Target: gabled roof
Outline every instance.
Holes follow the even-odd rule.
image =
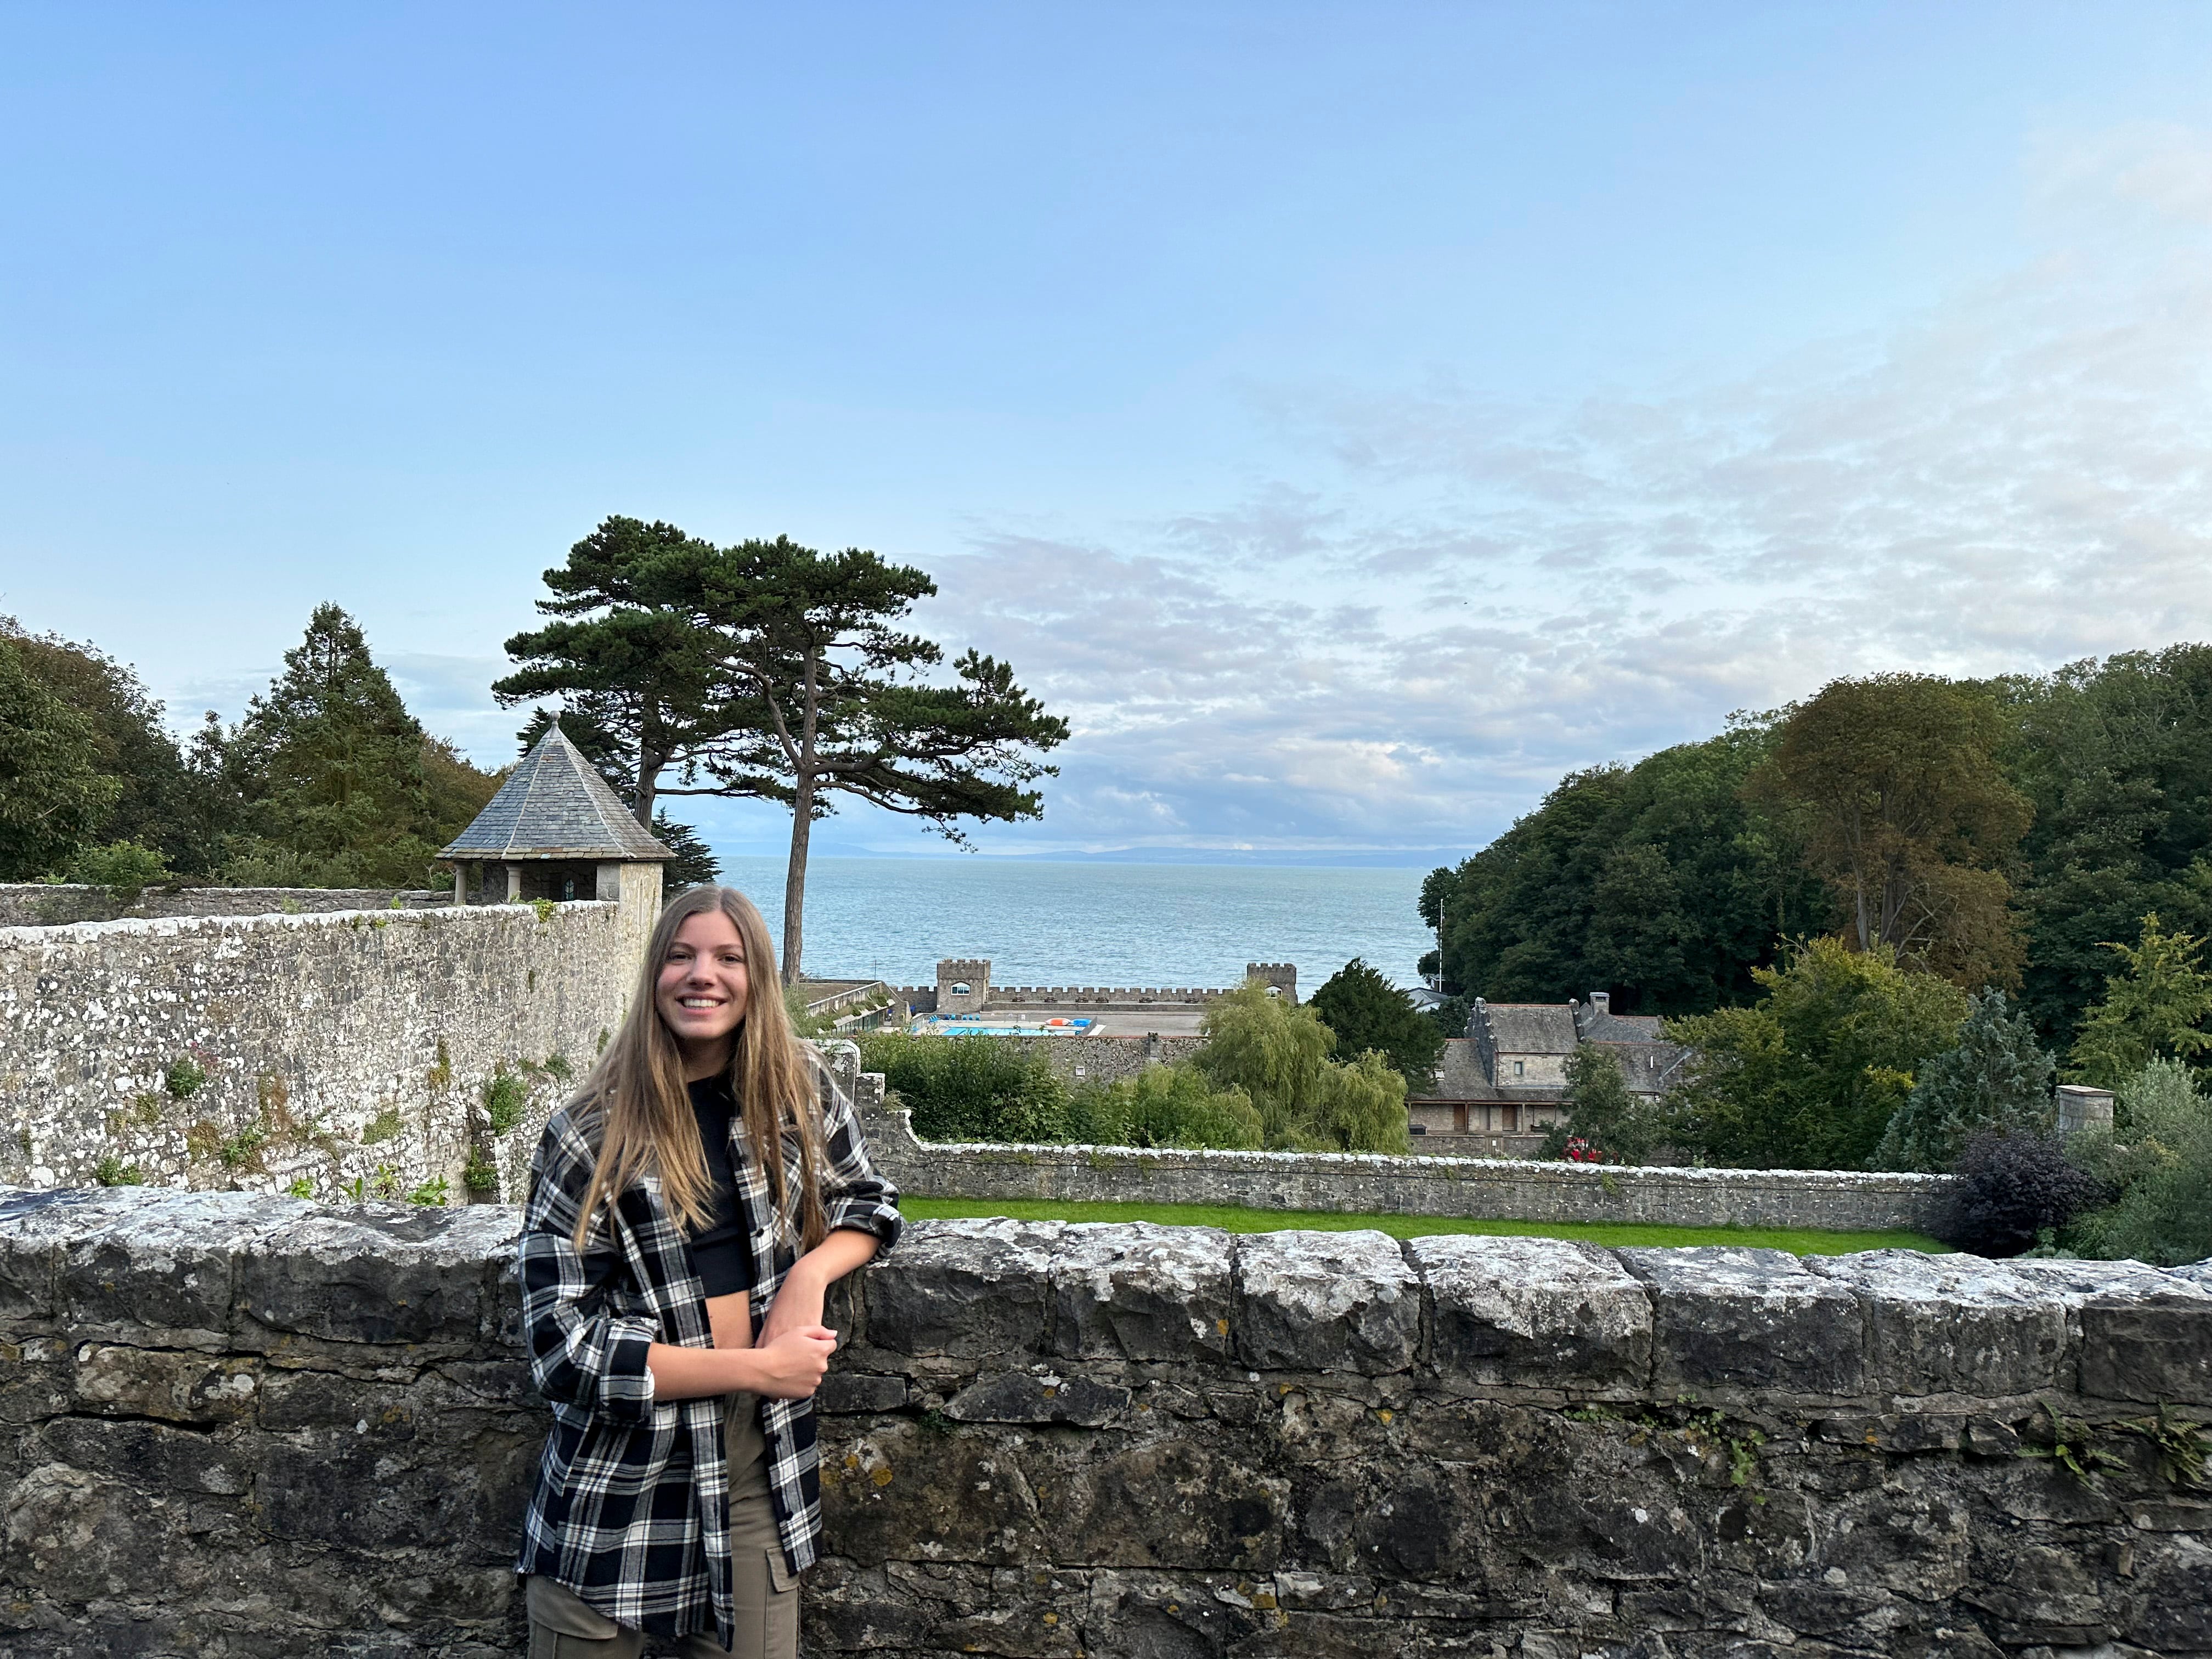
[[[1634,1042],[1648,1042],[1662,1041],[1659,1017],[1613,1014],[1582,1007],[1577,1010],[1577,1030],[1583,1041]]]
[[[1569,1004],[1485,1004],[1495,1048],[1504,1053],[1563,1054],[1571,1054],[1578,1043],[1573,1013]]]
[[[1447,1039],[1438,1062],[1435,1087],[1416,1098],[1449,1101],[1491,1101],[1503,1097],[1484,1074],[1474,1042],[1469,1039]]]
[[[672,860],[677,855],[641,826],[599,774],[555,724],[517,766],[487,806],[438,856],[450,860],[585,859],[641,861]]]

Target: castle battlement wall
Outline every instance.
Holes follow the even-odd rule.
[[[562,1089],[561,1073],[584,1070],[619,1019],[635,971],[635,930],[616,902],[529,905],[133,920],[0,931],[0,1179],[34,1186],[86,1185],[100,1179],[280,1191],[304,1179],[319,1196],[336,1196],[356,1182],[393,1197],[440,1177],[458,1204],[472,1156],[492,1194],[518,1195],[537,1133]],[[489,1121],[482,1091],[502,1068],[513,1074],[498,1130]]]
[[[957,1222],[916,1224],[900,1252],[837,1290],[827,1318],[847,1339],[820,1398],[827,1559],[807,1583],[806,1652],[1147,1656],[1441,1653],[1607,1656],[2189,1654],[2212,1650],[2212,1514],[2153,1440],[2212,1408],[2212,1264],[2163,1273],[2131,1263],[1997,1262],[1893,1252],[1819,1260],[1739,1249],[1613,1251],[1559,1241]],[[512,1555],[548,1417],[529,1388],[513,1262],[519,1212],[337,1208],[230,1193],[0,1193],[0,1338],[9,1351],[5,1644],[17,1656],[188,1652],[496,1656],[525,1650]],[[2057,1419],[2107,1465],[2089,1482],[2045,1455]]]

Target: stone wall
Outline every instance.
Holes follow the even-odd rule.
[[[872,1112],[867,1127],[877,1158],[908,1194],[975,1199],[1043,1199],[1245,1206],[1260,1209],[1560,1222],[1646,1222],[1692,1226],[1732,1225],[1861,1231],[1929,1228],[1950,1177],[1913,1174],[1662,1168],[1603,1168],[1564,1163],[1475,1158],[963,1144],[921,1141],[912,1134],[908,1112]]]
[[[1066,1038],[1040,1036],[997,1039],[1027,1051],[1042,1054],[1056,1075],[1067,1081],[1110,1081],[1135,1075],[1151,1063],[1171,1064],[1193,1056],[1206,1046],[1206,1038],[1194,1036],[1097,1036]]]
[[[0,928],[53,926],[130,918],[313,913],[396,908],[416,909],[450,904],[451,894],[406,890],[237,887],[148,887],[129,904],[119,902],[117,890],[100,885],[58,884],[0,884]]]
[[[808,1583],[805,1650],[900,1659],[980,1653],[1023,1659],[1322,1659],[1455,1654],[1536,1659],[1780,1659],[1780,1656],[2142,1659],[2212,1652],[2212,1503],[2159,1453],[2212,1407],[2212,1263],[2164,1274],[2131,1263],[2001,1262],[1897,1252],[1805,1261],[1760,1250],[1610,1251],[1560,1242],[993,1224],[918,1224],[898,1255],[834,1299],[846,1346],[822,1395],[826,1559]],[[524,1650],[510,1559],[546,1421],[521,1363],[511,1210],[337,1209],[228,1193],[0,1194],[1,1656],[80,1659],[119,1653],[487,1659]],[[2058,1418],[2093,1479],[2043,1455]]]
[[[625,1006],[638,949],[637,928],[621,905],[589,902],[538,908],[524,906],[126,921],[0,932],[0,1180],[34,1186],[83,1185],[99,1180],[281,1191],[302,1180],[318,1196],[360,1190],[397,1196],[442,1177],[452,1201],[461,1202],[470,1158],[497,1175],[489,1195],[517,1196],[536,1135],[568,1075],[588,1066]],[[501,1085],[505,1133],[494,1132],[483,1090],[503,1068],[515,1081]]]

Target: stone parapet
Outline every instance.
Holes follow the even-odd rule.
[[[927,1142],[914,1137],[908,1112],[875,1114],[867,1126],[877,1158],[906,1192],[917,1196],[1235,1205],[1262,1209],[1560,1222],[1643,1222],[1680,1225],[1788,1227],[1842,1231],[1929,1230],[1952,1177],[1915,1174],[1599,1166],[1534,1160]],[[1066,1045],[1087,1049],[1099,1039]]]
[[[99,884],[0,883],[0,927],[42,927],[131,918],[315,913],[357,910],[418,909],[451,903],[451,892],[385,889],[330,889],[209,886],[185,887],[150,886],[131,894]]]
[[[2212,1405],[2212,1263],[2164,1273],[2131,1263],[1998,1262],[1894,1252],[1812,1261],[1755,1250],[1614,1251],[1564,1242],[989,1222],[918,1223],[896,1255],[837,1289],[828,1316],[847,1341],[821,1397],[827,1553],[806,1591],[809,1653],[1319,1656],[1413,1652],[1634,1657],[2212,1652],[2212,1501],[2187,1484],[2169,1449]],[[487,1658],[525,1649],[510,1559],[546,1423],[520,1349],[513,1209],[336,1208],[234,1194],[0,1192],[2,1650],[14,1656],[342,1653]],[[2059,1421],[2091,1480],[2045,1455]]]

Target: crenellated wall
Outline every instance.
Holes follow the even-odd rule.
[[[807,1584],[807,1653],[1171,1659],[1466,1654],[1515,1659],[2045,1658],[2094,1651],[2112,1659],[2212,1653],[2212,1504],[2170,1454],[2212,1407],[2212,1271],[1894,1253],[1804,1261],[1765,1250],[1616,1251],[1555,1242],[987,1223],[917,1224],[900,1252],[832,1301],[847,1343],[822,1396],[827,1559]],[[511,1210],[333,1209],[242,1194],[0,1193],[0,1652],[13,1659],[133,1654],[481,1658],[523,1651],[511,1553],[546,1421],[520,1360]],[[2056,1428],[2090,1478],[2046,1456]]]
[[[464,1202],[467,1165],[496,1171],[489,1195],[515,1198],[538,1132],[568,1075],[588,1066],[627,1000],[641,939],[623,906],[590,902],[120,921],[0,932],[0,1180],[34,1186],[78,1186],[101,1180],[281,1191],[297,1181],[331,1198],[352,1186],[395,1197],[442,1177],[451,1202]],[[503,1133],[488,1117],[483,1090],[502,1068],[514,1078]]]

